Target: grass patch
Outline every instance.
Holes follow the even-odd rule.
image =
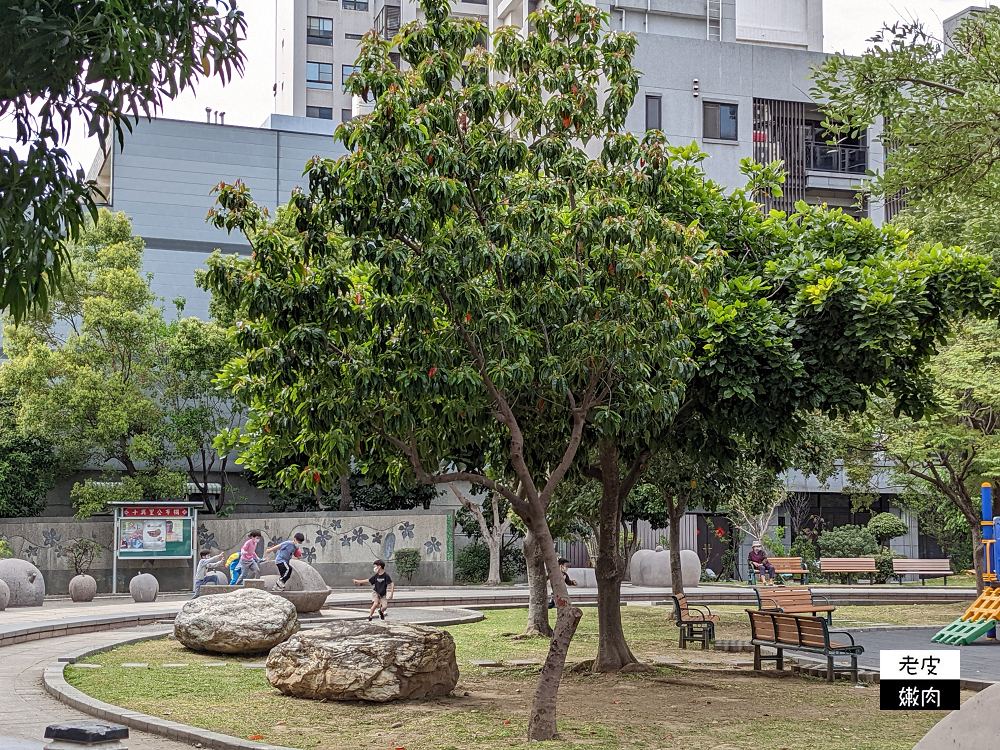
[[[95,698],[127,708],[240,737],[262,734],[265,742],[299,748],[338,750],[360,748],[494,749],[523,746],[536,668],[481,670],[468,665],[470,659],[543,659],[549,645],[545,639],[515,639],[504,635],[522,630],[526,614],[524,609],[492,611],[479,623],[447,627],[454,637],[462,676],[454,695],[439,699],[381,704],[355,702],[323,703],[284,697],[268,684],[263,670],[245,668],[240,664],[261,659],[196,654],[169,639],[122,647],[86,660],[104,665],[101,670],[67,667],[67,681]],[[730,750],[753,747],[795,750],[909,750],[945,712],[879,712],[878,690],[770,672],[759,674],[733,666],[734,653],[676,649],[676,627],[667,620],[667,608],[630,606],[622,609],[624,629],[634,652],[645,657],[660,655],[688,661],[644,675],[599,676],[567,674],[560,690],[559,739],[544,746],[561,750],[584,745],[604,750],[624,748],[678,748]],[[837,610],[838,619],[905,624],[944,624],[965,610],[962,605],[930,605],[918,607],[844,607]],[[587,608],[571,647],[570,663],[594,657],[597,645],[596,610]],[[741,637],[746,614],[739,607],[719,607],[723,619],[719,637]],[[148,662],[149,668],[124,668],[122,663]],[[187,663],[188,667],[164,668],[163,663]]]

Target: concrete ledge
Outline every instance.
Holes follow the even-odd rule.
[[[61,661],[49,665],[42,674],[45,691],[64,704],[97,718],[121,724],[137,730],[192,744],[200,743],[203,747],[218,750],[294,750],[285,746],[278,746],[237,738],[113,706],[88,696],[67,683],[64,674],[66,662]],[[77,653],[77,658],[82,658],[108,649],[101,648]]]
[[[29,641],[85,633],[116,629],[131,628],[154,624],[174,617],[177,612],[163,611],[153,612],[146,611],[115,615],[107,615],[72,617],[30,625],[20,626],[16,625],[0,627],[0,648],[6,646]]]

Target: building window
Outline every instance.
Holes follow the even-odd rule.
[[[345,39],[350,40],[363,40],[363,35],[361,34],[345,33]]]
[[[703,106],[703,136],[707,139],[729,140],[738,141],[737,116],[738,105],[732,104],[705,102]]]
[[[389,52],[389,58],[390,60],[398,70],[401,68],[401,58],[399,52]]]
[[[341,109],[341,122],[348,122],[352,120],[353,116],[352,109]]]
[[[333,26],[332,19],[316,17],[307,17],[307,43],[312,44],[328,46],[332,46]]]
[[[346,10],[369,11],[369,4],[368,0],[343,0],[342,7]]]
[[[306,106],[306,117],[329,120],[333,120],[333,108],[325,107]]]
[[[820,122],[807,120],[805,124],[806,170],[853,174],[865,174],[867,169],[867,148],[866,133],[861,133],[851,137],[839,137],[832,146],[829,142],[834,138],[825,130]]]
[[[661,97],[657,95],[647,95],[645,98],[645,126],[646,131],[655,130],[662,130],[661,107]]]
[[[484,5],[488,5],[488,0],[462,0],[462,2],[470,4]]]
[[[331,63],[310,62],[306,62],[306,88],[333,89],[333,67]]]
[[[342,65],[342,88],[346,90],[346,86],[347,80],[355,71],[360,71],[360,67],[349,65]]]

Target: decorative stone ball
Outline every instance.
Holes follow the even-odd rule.
[[[0,578],[6,585],[9,590],[9,607],[43,606],[45,591],[45,584],[44,579],[40,571],[28,561],[16,558],[0,559]]]
[[[7,585],[4,581],[0,580],[0,611],[4,610],[7,606],[10,600],[10,591]]]
[[[129,591],[135,602],[141,603],[154,602],[158,594],[159,586],[157,579],[152,575],[148,573],[140,573],[132,578],[129,584]]]
[[[77,602],[92,602],[97,592],[97,584],[96,579],[88,574],[82,574],[74,577],[69,583],[68,588],[72,601]]]

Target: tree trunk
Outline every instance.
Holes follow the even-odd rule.
[[[339,511],[344,512],[350,511],[352,506],[352,500],[349,482],[349,476],[341,476],[339,479],[340,492]]]
[[[557,619],[548,654],[539,675],[529,720],[528,737],[529,741],[548,741],[556,735],[556,699],[570,643],[582,616],[582,610],[572,605],[564,578],[560,571],[552,537],[543,512],[542,518],[534,519],[529,528],[535,538],[535,547],[540,550],[540,557],[546,569],[556,605]]]
[[[602,440],[599,447],[602,481],[598,542],[598,554],[595,569],[598,592],[598,621],[599,637],[597,654],[593,668],[595,672],[618,672],[623,666],[637,661],[627,645],[622,626],[620,609],[623,562],[619,549],[619,529],[621,521],[623,503],[618,451],[614,444]]]
[[[525,557],[529,592],[528,613],[525,634],[551,637],[553,632],[548,615],[547,577],[545,568],[543,552],[539,547],[534,535],[529,527],[522,543],[522,547]]]
[[[686,510],[686,498],[674,495],[673,502],[668,503],[669,529],[669,550],[671,569],[671,586],[673,595],[679,595],[684,593],[680,553],[680,524]]]

